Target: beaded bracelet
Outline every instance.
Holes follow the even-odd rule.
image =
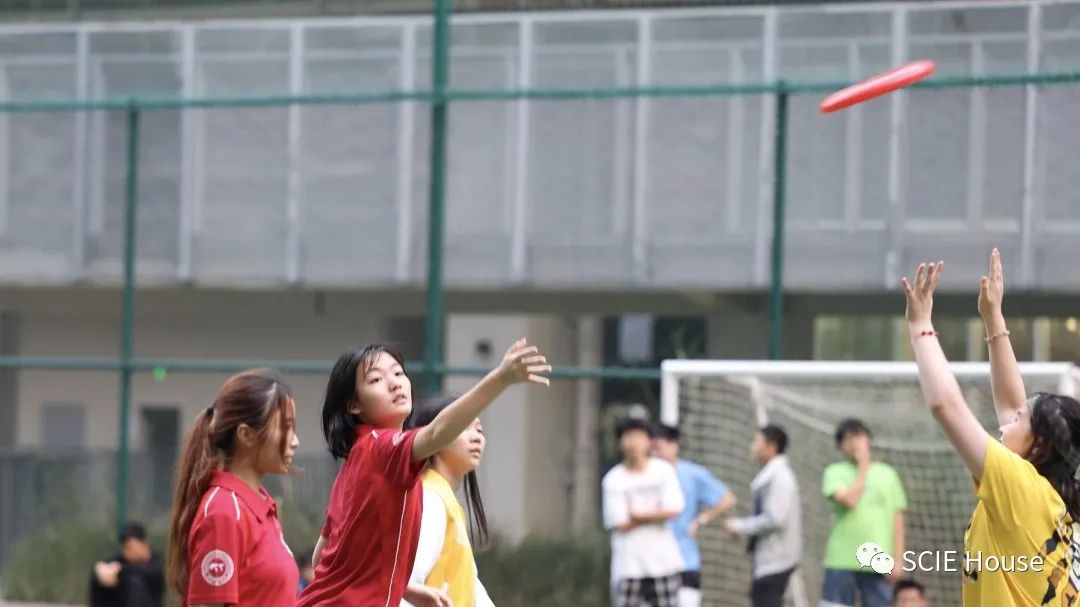
[[[922,337],[932,336],[935,337],[941,336],[939,332],[932,330],[924,330],[912,338],[912,345],[917,340]]]

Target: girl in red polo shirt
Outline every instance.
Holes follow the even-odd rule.
[[[284,539],[275,502],[260,483],[264,474],[287,474],[299,441],[295,433],[295,405],[290,388],[274,370],[256,369],[233,376],[220,389],[213,404],[198,416],[188,436],[180,466],[174,498],[170,534],[168,568],[169,581],[179,594],[185,607],[203,606],[270,607],[294,607],[299,573],[293,556]]]
[[[416,552],[421,518],[422,491],[421,476],[427,459],[453,442],[509,385],[522,382],[549,385],[545,374],[552,370],[543,356],[523,339],[512,345],[499,366],[422,428],[402,431],[403,423],[412,410],[412,390],[401,355],[383,345],[373,345],[341,355],[330,375],[323,410],[323,428],[332,456],[345,461],[333,485],[324,526],[313,556],[314,578],[299,598],[299,607],[332,606],[397,607],[404,597],[416,605],[447,605],[446,596],[440,590],[420,587],[405,594]]]

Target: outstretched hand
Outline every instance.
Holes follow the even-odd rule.
[[[981,277],[978,304],[978,310],[984,321],[1002,313],[1002,305],[1004,293],[1004,283],[1001,256],[998,249],[994,248],[991,254],[989,271],[988,275]]]
[[[909,283],[907,277],[902,278],[901,282],[906,299],[906,318],[910,324],[927,322],[931,319],[933,303],[933,295],[938,285],[943,267],[943,261],[933,263],[923,263],[918,266],[915,276],[914,284]]]
[[[511,346],[506,353],[498,369],[500,376],[509,384],[527,382],[545,386],[550,386],[550,379],[544,375],[552,372],[552,367],[548,364],[545,356],[539,354],[539,349],[535,346],[528,345],[527,340],[523,338]]]

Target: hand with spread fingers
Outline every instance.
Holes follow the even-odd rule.
[[[914,284],[910,283],[905,276],[901,281],[907,302],[906,317],[908,322],[913,328],[917,325],[929,327],[931,321],[933,302],[933,295],[938,285],[943,267],[943,262],[939,261],[935,263],[923,263],[918,266],[915,276]]]
[[[550,379],[545,376],[552,371],[552,367],[547,363],[546,357],[540,354],[539,348],[528,344],[527,340],[523,338],[512,345],[505,354],[498,370],[500,377],[508,384],[526,382],[546,386],[550,386]]]

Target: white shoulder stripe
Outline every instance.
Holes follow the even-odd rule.
[[[403,529],[404,518],[407,508],[409,490],[406,490],[403,497],[401,514],[399,522],[397,540],[395,551],[395,555],[391,575],[391,581],[396,574],[396,570],[399,558],[399,554]],[[392,589],[392,582],[388,590],[388,597],[384,607],[391,607]]]
[[[206,502],[204,506],[204,517],[208,515],[208,511],[210,506],[220,489],[220,487],[214,487],[214,488]]]
[[[240,509],[237,498],[235,492],[231,492],[235,510],[236,514],[237,521],[241,521],[241,514]]]

